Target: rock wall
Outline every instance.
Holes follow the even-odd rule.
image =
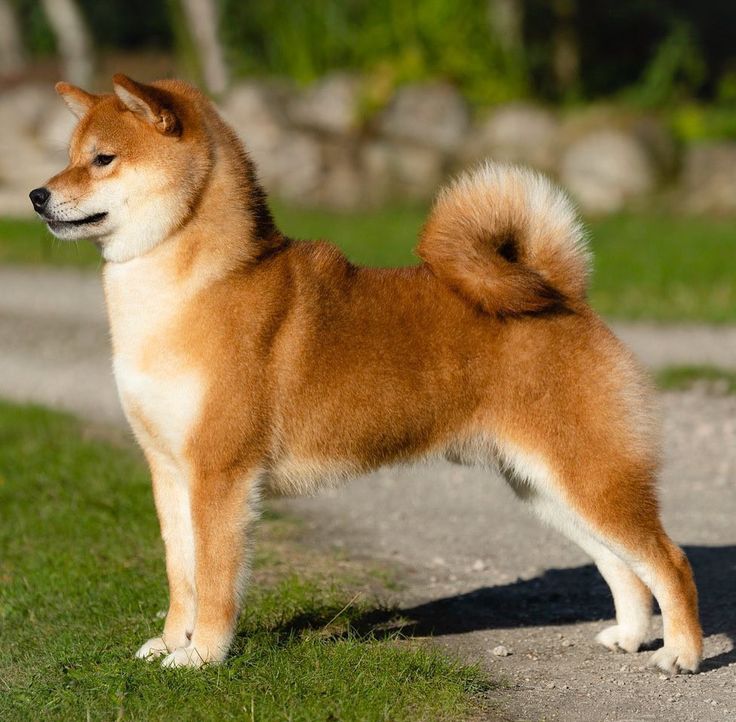
[[[718,143],[680,148],[658,118],[605,107],[564,113],[528,103],[514,103],[473,113],[457,91],[445,82],[406,86],[398,90],[383,109],[369,113],[366,92],[360,77],[334,73],[304,90],[279,81],[244,81],[233,87],[219,105],[225,117],[232,123],[257,163],[267,190],[291,203],[346,210],[404,201],[428,201],[446,176],[487,158],[529,165],[553,176],[567,188],[587,215],[604,214],[661,199],[679,210],[723,214],[736,213],[736,143]],[[66,145],[75,121],[48,86],[25,85],[0,93],[0,215],[29,214],[28,192],[64,166]]]

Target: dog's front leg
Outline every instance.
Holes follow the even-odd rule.
[[[253,474],[237,480],[228,480],[203,477],[196,479],[191,488],[191,507],[195,546],[195,579],[197,594],[197,606],[193,632],[189,644],[176,649],[164,659],[163,666],[200,666],[207,663],[216,663],[224,660],[231,644],[240,610],[248,569],[246,542],[246,532],[249,521],[254,518],[257,504],[258,480]]]
[[[152,475],[154,497],[166,553],[166,564],[169,587],[169,607],[162,636],[149,639],[137,652],[135,656],[146,659],[154,659],[187,645],[193,630],[196,607],[194,570],[195,566],[193,529],[190,507],[190,492],[186,476],[168,459],[147,452]]]

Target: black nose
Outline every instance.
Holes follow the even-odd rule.
[[[30,192],[29,196],[35,210],[41,212],[45,206],[50,196],[50,191],[44,187],[34,189]]]

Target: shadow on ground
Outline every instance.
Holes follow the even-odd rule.
[[[553,626],[613,619],[614,609],[608,587],[592,564],[566,569],[552,569],[537,577],[509,584],[482,588],[466,593],[438,599],[414,607],[373,610],[352,621],[352,633],[369,636],[382,637],[398,634],[405,636],[440,636],[487,630],[537,626]],[[736,546],[713,547],[691,546],[684,548],[693,567],[700,595],[701,615],[705,635],[724,634],[736,643]],[[288,621],[280,631],[292,632],[323,627],[324,620],[303,615]],[[704,661],[702,671],[719,668],[736,661],[736,648]]]

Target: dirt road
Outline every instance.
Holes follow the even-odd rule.
[[[402,584],[394,598],[411,624],[403,631],[418,635],[433,634],[438,643],[487,668],[493,677],[509,683],[499,694],[505,711],[513,719],[582,721],[613,720],[736,720],[736,397],[710,397],[700,393],[664,394],[666,458],[661,487],[665,523],[674,538],[688,549],[700,589],[707,655],[701,675],[671,679],[644,668],[649,652],[632,655],[611,653],[593,644],[592,636],[612,618],[612,605],[605,585],[583,554],[529,516],[495,474],[448,465],[388,469],[317,497],[278,502],[306,519],[313,544],[340,548],[353,557],[388,559],[401,570]],[[33,400],[73,411],[97,422],[122,423],[110,368],[106,324],[98,282],[94,276],[55,271],[0,270],[0,397]],[[639,325],[616,328],[649,366],[703,362],[736,369],[736,328],[660,327]],[[510,654],[502,657],[492,651],[502,645]],[[661,638],[659,618],[652,639]]]

